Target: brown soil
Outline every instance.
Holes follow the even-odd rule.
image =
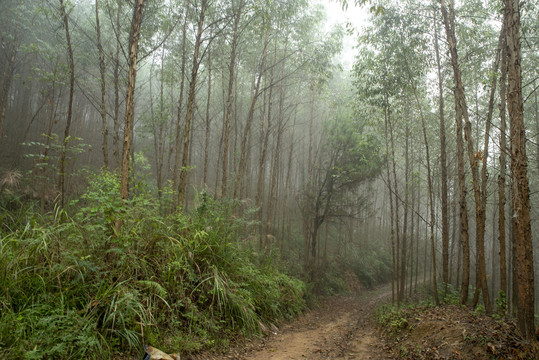
[[[509,320],[495,319],[489,316],[474,314],[470,309],[454,305],[445,305],[438,307],[418,307],[404,310],[395,318],[386,325],[387,341],[395,356],[402,359],[486,359],[539,359],[539,348],[537,342],[525,342],[519,336],[514,323]]]
[[[497,319],[472,312],[467,308],[451,305],[405,308],[396,313],[388,311],[385,326],[379,327],[374,318],[375,310],[381,305],[390,301],[391,295],[391,286],[385,286],[373,291],[362,291],[361,295],[326,298],[320,302],[319,306],[279,329],[272,325],[266,329],[268,334],[265,338],[257,340],[247,340],[236,345],[225,354],[205,353],[186,359],[207,360],[254,360],[307,359],[311,360],[332,359],[476,359],[539,359],[539,342],[524,342],[518,335],[515,325],[512,321]]]
[[[377,307],[382,303],[390,300],[391,288],[386,286],[373,291],[366,291],[360,295],[333,297],[322,300],[316,308],[307,312],[295,321],[278,329],[270,330],[271,334],[263,339],[231,350],[225,355],[218,355],[200,354],[196,359],[276,360],[281,359],[390,359],[394,358],[387,350],[383,339],[377,331],[377,327],[373,315]]]

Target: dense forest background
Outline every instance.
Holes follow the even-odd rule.
[[[352,23],[328,27],[324,7],[319,1],[199,0],[35,0],[2,0],[0,66],[0,282],[0,354],[30,358],[87,356],[97,349],[100,355],[137,348],[144,341],[181,345],[187,352],[218,346],[234,332],[255,333],[272,322],[298,314],[311,294],[344,292],[356,278],[365,286],[392,281],[394,302],[404,302],[425,285],[439,303],[456,296],[461,303],[484,307],[484,311],[518,317],[523,336],[531,338],[539,296],[534,280],[538,267],[539,214],[534,204],[539,201],[539,7],[537,1],[444,1],[340,1],[343,7],[357,5],[371,10],[366,27],[355,30]],[[355,64],[351,70],[343,69],[339,61],[345,36],[357,39]],[[53,339],[40,340],[52,330]]]

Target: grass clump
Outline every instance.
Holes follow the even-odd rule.
[[[305,283],[284,274],[271,263],[265,262],[261,265],[250,244],[242,241],[252,224],[251,218],[234,217],[235,203],[231,201],[218,201],[206,194],[200,194],[198,207],[189,213],[179,212],[163,215],[162,207],[143,185],[134,188],[132,199],[124,203],[119,196],[119,180],[114,174],[105,172],[91,177],[86,193],[66,209],[42,215],[23,203],[9,209],[3,208],[0,229],[0,358],[40,359],[50,358],[67,359],[106,359],[118,353],[138,353],[145,342],[168,351],[191,352],[225,345],[231,336],[258,334],[263,324],[290,317],[301,311],[304,305]]]
[[[411,311],[413,311],[415,305],[409,304],[400,307],[393,304],[383,304],[377,308],[375,314],[378,324],[387,332],[392,335],[395,335],[409,326],[408,316]]]

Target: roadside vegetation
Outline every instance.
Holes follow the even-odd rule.
[[[86,194],[64,211],[55,211],[42,215],[30,204],[8,195],[2,197],[0,253],[0,353],[2,358],[40,359],[45,358],[107,358],[114,352],[142,349],[142,342],[189,351],[226,345],[227,339],[236,334],[252,335],[259,332],[261,326],[294,316],[304,308],[305,283],[284,274],[269,260],[261,260],[248,244],[242,243],[243,236],[253,223],[249,217],[235,218],[233,202],[216,201],[206,194],[201,194],[196,209],[187,214],[178,212],[165,216],[161,215],[158,202],[140,184],[128,204],[122,201],[119,194],[119,181],[115,175],[106,172],[92,177]],[[121,221],[120,231],[115,230]]]
[[[538,342],[526,342],[519,332],[515,320],[504,316],[506,308],[505,300],[501,297],[497,304],[496,312],[487,316],[484,305],[480,304],[475,308],[470,308],[459,304],[459,292],[450,287],[444,297],[440,288],[441,306],[435,306],[434,298],[430,295],[433,287],[424,286],[424,292],[419,294],[409,302],[399,306],[390,304],[380,305],[376,311],[376,317],[381,331],[385,338],[388,349],[397,359],[533,359],[539,356]]]
[[[86,192],[62,211],[56,207],[42,214],[37,203],[20,197],[16,191],[6,191],[1,195],[0,254],[0,352],[1,358],[40,359],[50,358],[67,359],[102,359],[121,354],[141,354],[143,344],[151,344],[169,352],[193,353],[201,350],[226,348],[232,338],[260,335],[263,330],[293,317],[302,311],[315,290],[320,294],[333,294],[350,290],[343,274],[348,271],[354,280],[368,285],[384,278],[377,264],[386,261],[386,278],[390,272],[389,257],[360,262],[357,256],[339,260],[343,266],[327,265],[318,281],[307,283],[299,279],[302,275],[299,269],[288,265],[271,249],[260,249],[254,235],[258,224],[254,219],[255,209],[243,209],[239,217],[241,204],[230,200],[217,200],[203,191],[198,194],[194,208],[188,212],[166,212],[167,194],[165,190],[160,201],[142,180],[134,186],[132,199],[125,201],[120,198],[119,177],[107,171],[90,176]],[[295,271],[296,277],[285,274]]]

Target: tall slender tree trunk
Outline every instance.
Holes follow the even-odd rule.
[[[102,143],[102,149],[104,161],[104,167],[107,171],[109,167],[108,158],[108,133],[106,107],[106,92],[105,69],[105,64],[104,53],[101,40],[101,33],[99,15],[99,4],[98,0],[95,0],[96,27],[97,37],[97,43],[99,58],[99,63],[101,82],[101,108],[100,108],[102,124],[102,134],[103,138]]]
[[[435,239],[434,230],[436,217],[435,215],[434,192],[434,188],[432,183],[430,161],[429,147],[426,129],[425,119],[423,111],[423,108],[419,99],[418,93],[412,73],[408,64],[406,54],[403,54],[407,72],[408,72],[409,80],[419,111],[421,120],[423,135],[425,146],[425,150],[427,170],[427,180],[429,197],[430,219],[429,223],[430,229],[431,254],[432,260],[432,278],[435,301],[438,306],[439,304],[439,299],[437,285],[436,253],[434,237]]]
[[[484,144],[484,148],[475,153],[471,131],[471,124],[469,120],[463,90],[457,92],[461,93],[460,98],[460,104],[466,124],[465,129],[465,136],[468,141],[468,153],[472,172],[474,192],[474,197],[476,205],[476,251],[477,255],[476,264],[476,289],[471,306],[475,307],[479,300],[479,294],[482,292],[487,312],[491,311],[490,299],[488,291],[486,276],[485,249],[484,241],[486,222],[486,203],[487,167],[488,147],[496,82],[496,76],[494,77],[491,88],[489,107],[486,124]],[[482,161],[481,184],[478,183],[478,163],[480,159]],[[496,74],[499,62],[499,51],[497,51],[494,66],[493,73]],[[476,104],[478,104],[476,91]]]
[[[273,96],[274,66],[271,66],[269,91],[266,102],[266,97],[264,94],[264,110],[261,117],[262,123],[262,147],[259,159],[259,175],[257,183],[257,191],[255,201],[257,207],[260,207],[259,215],[260,233],[261,238],[266,236],[268,234],[269,209],[267,212],[267,217],[265,220],[263,216],[264,211],[262,205],[264,197],[264,184],[266,176],[266,163],[269,140],[271,131],[273,102]],[[273,61],[273,65],[276,65],[277,47],[277,42],[275,42],[275,48]],[[267,116],[266,113],[266,106],[267,108]],[[266,81],[265,84],[267,86]]]
[[[411,168],[410,170],[412,175],[411,190],[411,203],[410,210],[411,208],[410,223],[410,237],[409,235],[410,243],[410,252],[409,263],[410,269],[409,284],[408,293],[411,298],[412,294],[413,287],[414,267],[414,249],[415,229],[414,224],[415,226],[415,216],[414,212],[416,199],[416,195],[413,176],[414,172],[414,151],[412,150],[411,157]],[[414,144],[412,144],[412,148],[413,149]]]
[[[469,121],[467,108],[458,60],[455,31],[454,16],[454,7],[453,0],[450,1],[449,16],[445,4],[445,0],[440,0],[445,29],[451,58],[451,63],[453,68],[455,87],[455,102],[457,125],[457,147],[459,152],[461,149],[463,154],[464,148],[461,139],[462,121],[464,120],[466,126],[464,130],[468,146],[468,155],[472,171],[475,205],[476,203],[476,235],[477,257],[479,265],[479,278],[481,279],[478,285],[482,290],[487,311],[490,311],[490,302],[486,285],[486,278],[484,262],[484,227],[483,214],[484,210],[481,205],[481,198],[479,180],[477,159],[473,149],[473,140],[471,137],[471,124]],[[461,292],[461,302],[466,303],[469,283],[469,261],[468,224],[462,222],[463,212],[467,214],[465,207],[465,195],[464,202],[461,202],[461,226],[463,246],[463,289]],[[461,182],[461,197],[463,192],[462,187],[465,186],[463,158],[462,160],[462,167],[459,161],[459,182]]]
[[[247,149],[247,143],[250,136],[250,131],[254,115],[255,107],[258,98],[260,94],[260,86],[262,77],[265,71],[265,65],[267,52],[267,48],[269,41],[269,29],[267,29],[265,33],[264,45],[263,46],[261,62],[259,68],[258,74],[256,78],[256,82],[247,118],[242,137],[240,153],[240,157],[236,179],[234,186],[234,198],[238,197],[240,190],[246,165]]]
[[[456,218],[456,196],[453,195],[450,200],[451,204],[451,208],[450,213],[452,217],[451,236],[450,235],[451,241],[449,255],[449,284],[452,284],[452,276],[456,273],[457,280],[459,271],[458,270],[460,262],[460,251],[459,253],[460,246],[460,242],[457,241],[456,236],[456,229],[457,225]],[[457,261],[456,272],[455,269],[454,261],[455,255],[455,246],[457,243],[457,251],[458,255]],[[458,287],[458,279],[456,283]]]
[[[314,95],[315,91],[314,89],[314,85],[311,85],[310,90],[310,103],[309,130],[308,154],[307,167],[307,183],[311,183],[312,179],[313,159],[314,125]]]
[[[292,179],[291,172],[292,174],[292,166],[294,150],[295,134],[297,120],[298,106],[297,107],[298,101],[295,102],[293,123],[292,128],[292,133],[290,139],[290,149],[288,155],[288,161],[286,177],[285,182],[285,189],[292,189],[291,183]],[[290,207],[288,203],[289,196],[294,199],[293,189],[291,194],[289,190],[284,192],[284,200],[285,208],[287,209],[286,224],[288,236],[288,241],[290,238],[292,217],[290,213]],[[297,95],[296,98],[297,101]]]
[[[485,208],[482,199],[482,191],[480,183],[478,162],[486,155],[481,153],[480,151],[476,152],[471,130],[471,123],[469,119],[463,91],[458,91],[460,108],[461,108],[465,123],[464,131],[467,142],[468,155],[471,168],[474,193],[476,220],[476,261],[477,265],[476,276],[476,291],[472,302],[472,306],[476,305],[479,299],[479,291],[482,295],[487,313],[491,313],[491,307],[486,276],[485,249],[484,243],[486,219]]]
[[[405,192],[404,207],[403,232],[402,237],[401,267],[400,282],[400,296],[403,301],[406,295],[405,289],[406,279],[406,269],[407,239],[408,235],[407,231],[408,215],[408,198],[409,186],[408,182],[409,178],[409,129],[408,124],[406,124],[405,135],[405,178],[405,185],[404,194]]]
[[[132,144],[133,121],[134,105],[134,98],[136,79],[136,69],[138,53],[138,46],[142,21],[143,9],[145,0],[136,0],[134,7],[129,39],[128,58],[128,81],[126,103],[126,108],[124,122],[124,133],[122,157],[121,176],[121,195],[122,199],[127,200],[129,195],[129,181],[130,155]],[[122,224],[116,225],[118,227]]]
[[[226,103],[226,110],[224,127],[223,142],[222,176],[221,196],[225,197],[227,196],[228,178],[228,173],[230,130],[232,110],[236,60],[237,45],[239,36],[239,25],[243,8],[243,0],[239,0],[238,6],[235,10],[232,42],[231,47],[229,69],[229,74],[228,89]],[[234,1],[232,1],[232,7],[234,8]]]
[[[219,140],[217,148],[218,151],[217,156],[217,162],[215,172],[214,192],[216,195],[219,194],[220,186],[222,185],[220,181],[221,170],[220,168],[222,161],[221,161],[223,154],[222,155],[225,122],[224,117],[221,125],[221,129],[219,133]],[[224,88],[225,88],[224,81],[224,75],[221,71],[221,91],[223,102],[225,101]]]
[[[539,107],[538,94],[539,90],[536,86],[536,80],[534,80],[533,83],[533,88],[537,90],[534,91],[534,107],[535,117],[536,133],[539,138]],[[538,173],[539,171],[539,140],[536,139],[536,166]]]
[[[496,236],[497,225],[496,218],[497,212],[495,207],[492,212],[492,227],[491,258],[491,278],[492,278],[491,282],[492,286],[490,287],[491,291],[490,295],[492,299],[496,299],[497,295],[496,288],[499,283],[497,281],[496,266],[497,264],[495,260],[496,258],[496,241],[494,240]]]
[[[414,290],[417,291],[418,278],[419,274],[419,241],[420,235],[419,216],[416,216],[416,252],[415,271],[415,275]],[[420,189],[421,185],[421,184],[419,180],[417,183],[417,207],[416,214],[419,214],[421,203]]]
[[[173,174],[173,168],[172,163],[173,159],[173,155],[175,148],[175,143],[171,136],[173,133],[173,129],[175,129],[176,119],[173,115],[175,110],[175,96],[174,92],[176,84],[172,80],[169,83],[169,99],[168,110],[169,112],[167,128],[168,129],[167,134],[168,146],[167,159],[165,167],[165,173],[164,177],[167,179],[172,178]]]
[[[518,303],[519,297],[517,265],[517,255],[515,239],[515,220],[514,216],[510,216],[510,246],[511,252],[510,256],[511,288],[511,298],[510,296],[511,301],[508,301],[512,308],[511,314],[516,317],[517,313],[519,304]],[[510,198],[509,205],[509,214],[515,214],[514,207],[514,203],[513,199],[514,195],[512,190],[513,188],[513,179],[510,175],[510,186],[511,191],[509,193]]]
[[[270,184],[268,211],[268,219],[272,219],[273,210],[277,200],[277,190],[280,158],[281,146],[284,122],[284,104],[285,92],[284,79],[285,64],[286,62],[288,42],[286,40],[285,44],[283,57],[280,77],[281,79],[279,87],[279,105],[278,120],[276,132],[276,140],[274,158],[273,157],[272,174]]]
[[[181,140],[181,121],[183,113],[183,102],[185,83],[185,70],[187,59],[186,51],[187,29],[190,7],[190,1],[188,0],[185,6],[184,21],[182,33],[182,55],[180,77],[181,77],[180,84],[180,90],[178,102],[175,139],[175,155],[173,175],[173,187],[175,191],[179,190],[180,159],[182,138]],[[174,201],[174,209],[181,205],[176,197]]]
[[[188,98],[186,110],[183,145],[182,162],[182,167],[180,173],[180,179],[177,206],[182,206],[185,196],[188,168],[188,160],[190,152],[191,136],[191,123],[193,115],[195,102],[197,76],[200,63],[199,57],[201,42],[202,44],[202,35],[204,28],[205,11],[207,10],[208,0],[202,0],[197,28],[197,32],[195,41],[192,67]]]
[[[153,130],[154,146],[154,150],[157,190],[158,198],[161,199],[163,184],[163,167],[165,160],[165,144],[166,140],[164,137],[165,118],[164,117],[165,112],[164,105],[164,74],[165,52],[165,47],[163,44],[161,55],[160,80],[159,116],[157,118],[154,113],[153,106],[153,97],[151,89],[152,81],[150,77],[150,93],[151,115],[151,123]]]
[[[51,87],[52,87],[49,102],[50,108],[49,112],[46,136],[45,145],[43,149],[42,156],[39,161],[44,165],[49,156],[50,147],[50,143],[52,138],[52,132],[57,109],[58,107],[58,102],[55,103],[56,85],[56,80],[53,80]],[[41,184],[40,199],[40,207],[43,214],[45,210],[46,195],[47,187],[48,183],[46,175],[47,171],[47,167],[42,165],[40,173],[42,178]],[[57,61],[54,66],[53,75],[53,79],[57,78],[56,76],[58,72],[59,65]],[[58,100],[61,98],[58,96]]]
[[[14,72],[14,66],[16,54],[14,50],[9,59],[7,69],[6,68],[4,79],[0,101],[0,146],[2,145],[3,139],[5,136],[4,132],[6,115],[8,104],[9,93],[11,88],[11,83],[13,78]]]
[[[160,76],[160,110],[158,128],[158,144],[156,156],[157,160],[156,176],[158,192],[158,196],[160,199],[162,195],[163,185],[163,167],[165,163],[165,154],[166,142],[167,140],[164,134],[168,119],[165,116],[165,100],[164,95],[165,76],[166,44],[163,44],[162,49]]]
[[[208,87],[206,109],[205,134],[204,151],[203,179],[204,186],[207,188],[208,186],[208,178],[209,156],[210,135],[211,127],[211,123],[210,110],[212,90],[212,68],[211,49],[208,49],[207,53],[208,61]]]
[[[516,251],[518,284],[518,308],[517,317],[519,328],[524,338],[529,339],[535,339],[534,310],[535,301],[533,251],[530,212],[529,186],[527,172],[526,137],[523,114],[522,81],[521,66],[520,31],[520,12],[518,0],[504,0],[505,8],[504,21],[506,29],[506,39],[508,70],[508,84],[507,103],[510,120],[511,158],[511,168],[515,231],[514,231]]]
[[[500,34],[499,43],[492,71],[494,75],[491,85],[489,103],[484,138],[483,151],[478,152],[474,157],[474,161],[482,160],[481,179],[481,185],[479,190],[480,198],[480,204],[481,212],[478,212],[482,218],[475,221],[482,224],[482,231],[477,228],[477,250],[478,262],[477,277],[478,281],[481,285],[477,287],[474,297],[473,306],[477,303],[479,294],[478,289],[482,288],[485,305],[488,311],[490,310],[484,293],[488,291],[486,277],[486,268],[484,252],[484,238],[486,222],[487,180],[487,167],[488,149],[494,104],[498,67],[499,67],[500,51],[504,34],[504,27],[502,24],[502,29]],[[470,152],[470,145],[468,145],[469,150]]]
[[[60,11],[65,31],[69,63],[70,87],[67,118],[62,147],[60,158],[60,165],[59,176],[58,191],[60,194],[60,204],[62,208],[64,207],[65,195],[65,166],[67,153],[67,149],[70,137],[70,129],[72,121],[74,86],[75,79],[74,72],[74,60],[69,28],[69,23],[64,1],[60,0]]]
[[[156,172],[158,191],[158,196],[160,196],[160,187],[159,164],[159,144],[158,127],[156,123],[156,118],[154,109],[153,94],[153,75],[155,60],[152,60],[152,63],[150,67],[150,74],[152,75],[149,79],[149,91],[150,113],[150,125],[152,132],[153,138],[154,152],[154,156]],[[160,64],[163,65],[163,60]],[[162,57],[164,52],[162,51]]]
[[[427,170],[427,180],[429,197],[430,219],[429,223],[430,229],[431,254],[432,260],[432,277],[434,294],[436,305],[440,303],[438,294],[437,283],[436,256],[436,252],[434,238],[435,215],[434,196],[434,192],[432,183],[430,161],[430,157],[428,141],[425,120],[422,108],[415,85],[411,76],[410,77],[410,81],[420,113],[423,135],[425,146]]]
[[[121,28],[120,17],[123,0],[117,0],[116,24],[115,28],[116,32],[116,44],[114,60],[114,108],[113,131],[113,153],[117,168],[121,168],[120,143],[120,112],[120,89],[119,91],[120,83],[120,57],[121,39],[120,34]]]
[[[260,143],[262,144],[260,148],[258,162],[258,176],[255,200],[255,205],[259,210],[257,216],[259,227],[260,244],[262,249],[262,237],[264,233],[264,208],[262,205],[264,197],[265,166],[269,139],[271,119],[271,108],[267,105],[272,102],[267,97],[271,98],[272,92],[272,88],[270,88],[269,95],[265,93],[264,94],[262,109],[262,113],[260,115],[261,124],[260,125]],[[270,115],[267,115],[268,111]]]
[[[401,299],[402,301],[398,287],[399,287],[399,269],[400,247],[399,210],[399,196],[397,179],[396,170],[396,164],[395,151],[394,138],[393,134],[394,132],[393,125],[390,116],[389,110],[387,112],[387,120],[389,127],[389,132],[390,136],[392,164],[393,183],[393,187],[395,199],[395,219],[394,217],[395,225],[395,270],[397,303],[399,306]],[[386,110],[389,109],[389,100],[386,94]]]
[[[440,133],[440,156],[441,178],[441,199],[442,221],[442,278],[444,295],[447,291],[447,285],[449,282],[449,232],[448,209],[447,169],[446,141],[445,130],[444,102],[443,93],[443,82],[439,52],[438,35],[436,16],[433,15],[435,36],[434,37],[438,79],[439,101]]]
[[[390,166],[389,162],[386,166],[386,170],[387,184],[389,194],[390,210],[390,224],[391,222],[390,238],[392,257],[392,303],[395,303],[396,298],[395,295],[395,287],[397,271],[397,267],[395,249],[394,217],[393,200],[393,190],[391,185]],[[388,125],[389,110],[387,106],[388,102],[386,99],[386,106],[384,110],[384,125],[386,154],[390,155],[389,154],[389,145],[388,140],[389,136]]]
[[[483,210],[483,223],[485,223],[486,215],[487,191],[487,164],[490,133],[495,96],[497,80],[497,76],[500,59],[500,52],[503,42],[504,35],[505,33],[503,24],[500,34],[498,46],[492,71],[494,75],[491,85],[488,109],[486,123],[483,146],[483,150],[481,160],[482,160],[481,177],[481,206]],[[486,283],[486,274],[484,274],[485,279],[480,279]],[[482,270],[486,272],[486,268]],[[484,261],[483,257],[482,261]]]
[[[506,137],[506,93],[507,71],[507,52],[504,39],[502,48],[501,61],[500,96],[499,110],[500,122],[500,146],[499,167],[500,167],[498,179],[498,227],[500,266],[500,289],[506,296],[507,300],[509,295],[507,283],[507,262],[506,249],[505,208],[506,201],[505,196],[506,178],[505,180],[506,170],[506,154],[507,150]]]
[[[0,97],[0,151],[5,135],[5,122],[7,110],[8,105],[9,93],[11,89],[11,84],[14,76],[15,70],[15,63],[17,56],[19,45],[19,24],[17,21],[14,30],[13,39],[13,43],[7,66],[3,72],[3,84]]]

